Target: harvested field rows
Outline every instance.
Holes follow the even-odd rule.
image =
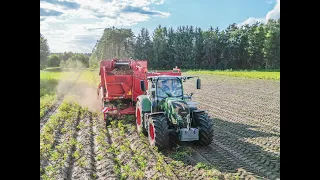
[[[195,90],[195,81],[190,81],[185,84],[186,93],[194,92],[193,100],[199,103],[198,107],[207,110],[213,119],[214,123],[214,139],[212,144],[208,147],[194,147],[195,150],[207,159],[211,165],[215,166],[222,172],[226,172],[233,171],[240,167],[256,175],[270,179],[275,179],[280,178],[280,82],[273,80],[266,80],[239,78],[212,75],[200,75],[202,82],[202,90]]]
[[[149,146],[147,137],[137,133],[134,117],[130,116],[119,117],[119,119],[111,121],[111,125],[106,127],[100,114],[91,110],[93,103],[99,105],[95,94],[87,98],[88,94],[96,93],[95,88],[99,81],[98,71],[86,71],[81,74],[73,87],[68,89],[71,95],[82,97],[77,99],[69,98],[59,99],[58,103],[52,109],[57,108],[56,112],[49,111],[42,120],[40,135],[40,179],[166,179],[276,179],[280,177],[280,125],[279,81],[270,81],[211,75],[201,75],[202,83],[202,90],[195,90],[195,81],[190,81],[185,84],[186,93],[194,92],[193,100],[199,102],[199,107],[209,111],[210,116],[214,118],[214,139],[211,145],[204,147],[197,146],[192,143],[178,143],[173,149],[161,151]],[[89,99],[94,99],[89,103],[81,104]]]
[[[120,120],[116,120],[112,122],[111,126],[105,128],[104,122],[94,114],[74,103],[63,102],[56,113],[49,120],[44,126],[40,136],[40,165],[41,179],[106,179],[145,179],[206,179],[217,176],[216,174],[211,175],[203,170],[197,169],[189,165],[176,161],[169,157],[164,156],[162,153],[150,147],[146,138],[137,133],[135,125],[125,117]]]

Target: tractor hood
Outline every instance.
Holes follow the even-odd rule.
[[[189,120],[190,122],[190,110],[188,104],[184,101],[180,99],[170,98],[168,98],[167,101],[167,108],[166,108],[168,112],[167,112],[170,117],[171,117],[173,125],[174,124],[178,124],[182,127],[186,127],[188,122]]]

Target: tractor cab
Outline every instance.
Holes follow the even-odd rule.
[[[158,78],[156,81],[156,93],[158,100],[159,101],[160,101],[165,98],[172,97],[182,99],[183,97],[183,93],[182,82],[180,78],[174,77],[165,77],[163,78]]]
[[[198,76],[178,76],[162,75],[160,76],[149,76],[148,79],[148,87],[146,91],[152,105],[152,110],[150,111],[154,112],[163,110],[165,102],[169,100],[180,100],[184,101],[188,104],[189,104],[191,109],[196,109],[196,104],[191,100],[192,92],[189,96],[184,94],[183,83],[184,82],[188,79],[190,79]],[[197,79],[197,89],[200,89],[200,79]],[[142,82],[142,85],[144,85],[144,82]]]

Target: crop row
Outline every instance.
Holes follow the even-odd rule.
[[[195,92],[193,99],[199,103],[198,107],[205,110],[208,110],[210,115],[214,118],[214,138],[213,143],[209,147],[195,149],[207,160],[209,164],[214,165],[222,172],[227,172],[235,169],[239,167],[243,167],[254,174],[273,179],[279,178],[280,174],[280,119],[279,82],[258,80],[247,80],[239,78],[212,76],[208,79],[209,76],[204,76],[201,90],[195,90],[194,85],[187,83],[185,87],[187,93],[191,92]]]
[[[50,117],[49,121],[45,124],[43,130],[40,135],[40,167],[41,177],[44,179],[64,179],[69,177],[71,168],[70,167],[71,162],[73,159],[75,148],[82,145],[77,141],[77,133],[79,129],[78,125],[79,123],[79,119],[84,116],[84,110],[78,105],[73,103],[63,102],[59,108],[57,113]]]

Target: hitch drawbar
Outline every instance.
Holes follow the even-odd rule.
[[[194,141],[199,140],[199,129],[195,128],[190,128],[189,130],[186,128],[182,128],[181,130],[180,128],[179,137],[180,141]]]

